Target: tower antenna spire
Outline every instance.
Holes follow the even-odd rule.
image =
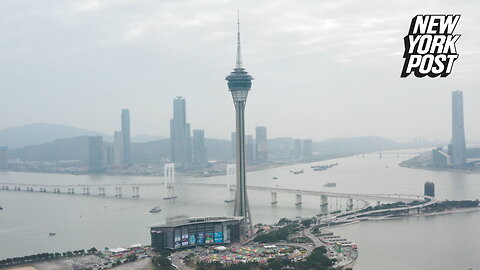
[[[236,69],[242,69],[243,67],[242,63],[241,50],[240,33],[240,25],[239,14],[239,10],[237,10],[237,47],[236,64]]]

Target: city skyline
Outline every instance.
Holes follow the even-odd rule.
[[[240,7],[246,20],[244,31],[248,33],[248,58],[252,60],[253,72],[262,78],[258,83],[260,91],[254,91],[255,100],[249,103],[247,133],[253,134],[256,124],[269,127],[269,137],[311,138],[317,141],[329,138],[376,135],[402,141],[420,137],[449,141],[450,125],[446,120],[450,116],[448,92],[460,88],[469,98],[465,103],[465,125],[470,127],[467,141],[480,139],[480,129],[473,116],[480,113],[476,104],[480,97],[474,86],[479,82],[474,71],[480,56],[475,47],[477,18],[473,4],[459,1],[455,8],[463,17],[456,30],[463,35],[458,44],[460,57],[451,76],[440,80],[399,79],[402,60],[403,39],[412,15],[434,6],[427,3],[398,3],[394,10],[387,3],[379,5],[380,13],[369,11],[359,13],[342,3],[312,7],[307,4],[298,5],[293,11],[285,12],[291,4],[266,2],[261,4],[256,12],[248,11],[252,4],[248,2],[237,7],[227,3],[214,10],[207,4],[197,4],[184,16],[173,12],[185,4],[153,5],[149,13],[143,4],[138,4],[138,12],[145,13],[145,18],[127,17],[123,23],[114,24],[100,19],[96,15],[123,15],[122,10],[131,8],[129,3],[108,2],[92,4],[67,4],[63,7],[70,17],[60,16],[46,4],[5,5],[3,16],[9,20],[2,30],[17,29],[8,46],[1,48],[6,55],[0,62],[5,78],[3,85],[12,100],[24,100],[22,108],[7,102],[1,103],[0,113],[17,117],[0,122],[1,129],[36,122],[59,123],[109,133],[116,128],[117,111],[124,107],[134,111],[131,121],[137,123],[131,135],[146,134],[168,136],[169,102],[174,96],[181,95],[189,100],[190,122],[208,131],[210,137],[227,139],[234,126],[227,120],[234,116],[228,106],[228,96],[223,91],[223,85],[217,79],[230,68],[232,45],[228,43],[232,36],[232,27],[225,23]],[[42,36],[43,17],[64,24],[67,30],[52,25],[51,39],[37,39]],[[33,20],[39,20],[38,26],[22,27],[24,21],[11,16],[18,13]],[[356,25],[346,18],[330,15],[340,10],[355,17]],[[76,24],[87,18],[100,27]],[[87,102],[94,93],[100,101],[108,102]],[[343,42],[339,35],[351,37],[351,42]],[[186,74],[196,74],[189,80],[181,80]],[[207,96],[214,106],[205,106]],[[434,8],[443,8],[446,4],[436,4]],[[69,35],[74,29],[78,39]],[[171,24],[174,20],[184,22],[178,25]],[[101,43],[97,37],[106,37]],[[287,97],[292,90],[294,98]],[[58,74],[54,79],[49,74]],[[98,121],[89,121],[94,116]],[[269,110],[264,109],[268,101]]]
[[[196,270],[263,269],[321,270],[336,269],[478,269],[480,241],[474,240],[480,232],[480,125],[476,124],[480,99],[478,70],[480,66],[479,3],[472,1],[279,1],[190,1],[120,0],[26,1],[0,0],[0,89],[4,96],[0,103],[0,171],[0,269],[161,269]],[[435,78],[445,60],[456,65]],[[406,77],[408,66],[418,66],[418,71]]]

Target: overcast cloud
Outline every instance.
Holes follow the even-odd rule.
[[[480,114],[479,64],[480,60],[479,2],[473,1],[252,1],[230,1],[86,0],[78,1],[44,0],[40,1],[0,0],[0,129],[36,122],[58,123],[110,133],[120,128],[120,109],[130,108],[132,121],[132,134],[169,135],[169,120],[172,115],[172,98],[183,95],[187,101],[187,115],[193,129],[204,128],[207,137],[227,138],[234,127],[234,109],[224,78],[233,68],[235,59],[236,13],[240,9],[244,65],[255,78],[247,106],[247,133],[253,133],[255,125],[267,125],[269,137],[288,136],[318,140],[329,138],[375,135],[400,140],[409,140],[416,137],[446,140],[450,138],[451,90],[463,90],[467,140],[480,140],[480,129],[477,118]],[[399,78],[403,62],[403,38],[407,33],[410,21],[415,14],[462,14],[456,30],[462,36],[457,44],[460,57],[455,63],[452,74],[446,78]]]

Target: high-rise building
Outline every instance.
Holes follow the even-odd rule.
[[[206,165],[208,161],[207,156],[207,152],[205,146],[205,139],[204,130],[193,130],[193,163],[196,167],[200,168],[204,168]]]
[[[171,158],[174,163],[176,168],[187,168],[190,160],[191,160],[191,148],[190,125],[186,121],[186,100],[182,97],[176,97],[173,101],[173,117],[170,121],[170,132],[171,154]]]
[[[309,158],[311,157],[313,152],[312,149],[313,145],[313,141],[310,139],[305,139],[307,140],[303,140],[302,156],[305,158]]]
[[[452,91],[452,127],[451,158],[452,166],[456,168],[461,168],[465,167],[466,163],[466,146],[464,126],[463,101],[463,91]]]
[[[4,146],[0,146],[0,169],[7,169],[8,167],[8,147]]]
[[[112,166],[110,165],[114,164],[114,146],[112,145],[104,145],[103,160],[104,158],[104,165],[107,167]]]
[[[192,154],[193,156],[192,144],[191,127],[189,123],[187,123],[186,126],[185,130],[186,132],[185,136],[186,140],[186,151],[185,162],[187,168],[188,166],[188,165],[192,163]]]
[[[264,162],[268,161],[268,152],[267,135],[267,131],[266,127],[256,127],[255,132],[256,130],[255,137],[255,157],[257,162]]]
[[[253,135],[246,135],[245,138],[245,156],[247,164],[248,164],[252,163],[255,159],[255,146],[254,139]]]
[[[236,65],[233,71],[225,78],[228,82],[228,87],[233,99],[235,108],[236,116],[236,164],[237,172],[236,195],[233,215],[243,217],[241,227],[241,235],[244,236],[253,234],[253,227],[252,220],[247,193],[246,182],[245,134],[245,123],[244,112],[248,94],[251,88],[253,77],[249,75],[243,66],[242,63],[240,44],[240,24],[238,20],[237,43]]]
[[[123,163],[127,164],[127,165],[131,164],[131,159],[130,144],[131,146],[130,137],[130,114],[128,109],[122,109],[121,118],[122,116],[121,126],[123,137]]]
[[[125,160],[124,159],[125,155],[124,154],[124,141],[123,137],[124,133],[121,131],[115,131],[114,134],[114,154],[113,163],[116,165],[121,165],[125,164]]]
[[[236,132],[231,132],[231,158],[235,159],[236,157]]]
[[[425,196],[429,196],[434,197],[435,195],[435,186],[433,182],[427,182],[429,181],[425,182],[424,187],[424,194]]]
[[[103,137],[101,136],[90,136],[88,141],[89,151],[89,156],[88,171],[91,173],[100,173],[104,171],[103,156]]]
[[[293,153],[293,157],[296,158],[300,158],[302,154],[302,143],[300,139],[295,139],[294,142]]]

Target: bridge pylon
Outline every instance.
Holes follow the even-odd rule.
[[[132,186],[132,191],[133,195],[132,196],[133,198],[137,198],[138,200],[139,196],[139,187],[137,186]]]
[[[226,166],[227,186],[227,193],[229,197],[223,202],[228,203],[236,202],[235,201],[235,194],[236,196],[235,190],[237,190],[233,187],[236,179],[235,180],[236,172],[236,165],[234,164],[227,164]]]
[[[116,191],[115,196],[115,197],[120,198],[122,197],[122,188],[118,186],[116,187],[115,188],[115,193]]]
[[[349,197],[348,199],[347,197],[347,210],[352,210],[354,205],[353,204],[353,199]]]
[[[321,207],[324,207],[328,205],[328,197],[325,195],[321,195],[320,198],[321,201],[320,204]]]
[[[175,182],[175,172],[174,167],[175,169],[174,163],[167,163],[165,164],[164,165],[164,183],[166,192],[166,196],[162,199],[167,200],[172,200],[176,198],[174,191],[174,187],[173,185]]]
[[[271,191],[271,205],[277,205],[278,201],[277,200],[277,192],[275,191]]]
[[[302,195],[300,194],[296,194],[296,201],[295,205],[297,206],[301,206],[302,204]]]

